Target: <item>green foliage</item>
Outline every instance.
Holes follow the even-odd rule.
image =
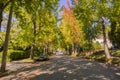
[[[120,46],[120,39],[119,41],[120,37],[120,21],[113,20],[115,21],[111,21],[111,28],[109,32],[109,37],[111,41],[112,42],[114,47],[116,48],[120,48],[119,44]]]
[[[75,7],[72,9],[74,10],[74,14],[76,18],[79,22],[79,23],[82,28],[83,35],[82,40],[83,38],[82,45],[83,49],[84,47],[84,51],[86,51],[90,50],[94,48],[94,45],[92,41],[94,39],[99,35],[101,34],[102,29],[100,25],[98,24],[98,20],[100,15],[98,15],[99,13],[99,7],[98,9],[99,4],[98,4],[99,2],[91,0],[90,1],[88,0],[78,0],[78,3],[75,3],[73,0]]]
[[[113,64],[119,64],[120,66],[120,58],[113,58],[112,61]]]
[[[95,50],[102,49],[102,47],[100,43],[98,42],[94,43],[93,44],[93,49]]]
[[[94,53],[91,55],[85,57],[88,59],[96,60],[102,62],[107,62],[108,61],[105,56],[104,52],[96,52],[98,53]]]
[[[43,50],[41,48],[37,47],[35,47],[34,52],[34,56],[37,57],[41,54],[43,54]]]
[[[116,55],[119,57],[120,57],[120,50],[118,50]]]
[[[0,32],[0,44],[3,44],[5,33],[6,32]]]
[[[3,45],[4,41],[5,32],[0,32],[0,53],[3,49]]]
[[[59,0],[48,1],[42,0],[36,0],[38,1],[30,0],[32,1],[26,0],[22,0],[24,1],[16,1],[14,7],[14,15],[16,19],[15,22],[18,24],[15,24],[11,31],[10,43],[10,47],[12,47],[14,49],[20,49],[24,50],[34,42],[34,46],[37,47],[41,47],[41,51],[40,52],[44,50],[45,43],[46,44],[50,46],[47,49],[51,50],[48,52],[51,52],[52,50],[52,49],[56,48],[58,43],[57,40],[57,14],[59,14],[55,11],[57,11],[58,4],[57,4]],[[34,50],[36,56],[37,55],[36,53],[40,54],[39,53],[39,51]],[[33,21],[34,22],[36,23],[35,26],[36,25],[35,27]],[[36,29],[33,28],[36,27]]]
[[[73,9],[74,9],[74,14],[77,19],[78,19],[79,23],[83,23],[83,32],[85,33],[84,37],[87,41],[89,43],[91,42],[89,41],[93,39],[100,34],[102,30],[101,29],[101,24],[100,26],[98,22],[99,18],[100,17],[102,16],[108,19],[109,20],[108,24],[111,23],[110,27],[109,36],[110,39],[114,47],[115,46],[116,48],[120,48],[119,46],[120,44],[120,39],[119,41],[120,35],[120,21],[119,17],[120,13],[120,0],[112,0],[108,1],[104,0],[105,1],[101,0],[100,1],[96,0],[78,0],[78,3],[75,3],[74,0],[73,1],[73,2],[75,6]],[[107,24],[107,22],[104,23]],[[105,25],[108,26],[110,25]],[[93,25],[94,24],[96,25]]]
[[[112,58],[108,60],[109,59],[106,59],[104,52],[105,51],[98,51],[88,56],[85,56],[85,58],[94,60],[102,62],[108,62],[114,64],[118,64],[119,66],[120,62],[120,57],[119,59],[120,55],[120,50],[113,50],[115,51],[111,51]]]
[[[10,61],[17,60],[24,59],[29,57],[29,52],[25,51],[15,50],[11,51],[10,50],[9,57]]]
[[[117,50],[113,50],[111,54],[111,55],[116,57],[120,57],[120,50],[115,51]]]
[[[8,50],[8,52],[7,56],[8,54],[7,58],[7,62],[11,61],[10,60],[9,56],[11,51],[14,51],[12,50]],[[2,59],[2,56],[3,52],[0,52],[0,63]]]

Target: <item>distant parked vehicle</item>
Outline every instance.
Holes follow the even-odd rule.
[[[49,60],[48,55],[46,54],[40,54],[40,56],[35,60],[38,61],[44,61]]]
[[[58,55],[60,55],[64,53],[60,50],[57,50],[53,52],[53,54]]]

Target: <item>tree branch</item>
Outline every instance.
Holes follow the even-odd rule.
[[[10,0],[3,6],[2,10],[4,10],[11,1],[12,0]]]

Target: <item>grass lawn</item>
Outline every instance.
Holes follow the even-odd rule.
[[[86,56],[87,59],[91,59],[96,60],[102,62],[108,62],[108,60],[107,60],[105,55],[104,50],[102,50],[97,52],[96,52],[88,56]],[[120,50],[111,50],[111,57],[113,57],[109,60],[111,60],[111,63],[115,64],[119,64],[120,66]]]

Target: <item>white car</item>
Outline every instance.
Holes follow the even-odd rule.
[[[60,50],[57,50],[53,52],[53,54],[58,55],[60,55],[64,53]]]

